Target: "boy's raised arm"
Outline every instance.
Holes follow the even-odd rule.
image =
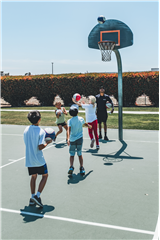
[[[76,104],[81,107],[82,106],[81,103],[78,102],[73,99],[75,98],[72,98],[72,101]]]

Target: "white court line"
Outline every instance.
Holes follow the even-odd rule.
[[[17,160],[12,159],[8,159],[8,161],[13,162]]]
[[[22,157],[22,158],[15,160],[9,163],[2,166],[0,166],[0,169],[7,166],[19,161],[25,158],[26,157]]]
[[[10,159],[8,160],[12,162],[6,164],[2,166],[0,166],[0,169],[7,166],[19,161],[23,159],[25,159],[25,157],[23,157],[21,158],[16,160],[12,160]],[[47,147],[43,149],[43,151],[48,149],[52,147],[55,147],[55,145],[50,145],[52,146],[47,146]],[[63,141],[58,142],[58,144],[65,141],[66,140],[61,140]]]
[[[158,240],[159,238],[158,237],[160,236],[159,233],[159,216],[158,219],[156,228],[153,239],[151,240]]]
[[[124,227],[112,225],[99,223],[86,221],[80,220],[69,218],[60,217],[48,215],[38,214],[35,213],[22,211],[9,209],[4,208],[0,208],[0,211],[8,212],[13,213],[21,214],[40,217],[41,218],[47,218],[57,220],[69,222],[81,224],[93,226],[100,227],[108,228],[113,229],[126,231],[139,233],[143,234],[154,235],[154,233],[153,231],[149,231],[137,229]]]
[[[157,141],[140,141],[136,140],[138,141],[134,140],[128,140],[124,139],[124,141],[138,142],[140,142],[144,143],[142,142],[147,143],[160,143]],[[9,136],[23,136],[23,134],[0,134],[0,135]],[[110,139],[114,141],[118,141],[120,140],[114,139]],[[90,140],[90,138],[84,138],[82,139]],[[60,138],[66,138],[64,137],[57,137]],[[59,143],[61,143],[60,141]]]

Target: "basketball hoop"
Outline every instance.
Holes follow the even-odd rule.
[[[113,47],[117,44],[113,41],[101,41],[99,42],[98,43],[99,48],[101,51],[102,57],[102,61],[111,61],[111,56],[112,50],[115,48]]]

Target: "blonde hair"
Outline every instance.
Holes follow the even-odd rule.
[[[56,103],[61,103],[61,105],[64,105],[64,102],[58,94],[54,99],[53,104],[54,105],[58,104]]]
[[[96,99],[92,94],[91,96],[90,94],[89,99],[91,102],[91,103],[93,106],[94,108],[96,105]]]

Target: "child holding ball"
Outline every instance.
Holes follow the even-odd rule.
[[[65,128],[66,132],[67,135],[67,130],[68,128],[67,123],[65,121],[65,116],[63,115],[67,115],[67,112],[65,108],[61,106],[65,104],[64,103],[62,99],[57,95],[54,100],[53,104],[53,106],[54,104],[57,109],[55,110],[56,118],[56,123],[59,129],[60,130],[56,133],[55,140],[57,136],[61,133],[62,133],[63,129],[63,127]],[[67,137],[66,138],[67,140]]]
[[[42,150],[50,143],[52,142],[52,140],[48,141],[45,144],[45,132],[41,127],[40,129],[39,124],[41,119],[41,115],[39,111],[32,111],[28,113],[28,119],[31,123],[31,125],[27,127],[26,128],[24,132],[24,140],[26,147],[26,161],[25,166],[29,168],[28,169],[29,176],[31,176],[30,184],[31,192],[31,196],[30,200],[29,205],[34,205],[36,204],[43,208],[43,205],[41,201],[40,195],[46,183],[48,176],[48,172],[46,163],[43,154]],[[35,194],[36,183],[37,175],[42,175],[42,178],[39,184],[37,194]]]
[[[99,139],[97,131],[97,125],[98,127],[96,112],[96,99],[93,95],[89,96],[89,103],[87,104],[86,105],[84,101],[81,102],[83,103],[76,102],[73,97],[72,100],[72,101],[78,105],[79,106],[80,106],[85,109],[86,122],[92,126],[92,128],[90,129],[88,129],[89,136],[91,140],[91,142],[90,147],[93,148],[95,140],[96,140],[96,149],[99,150]],[[94,140],[93,134],[94,133],[95,138]]]

